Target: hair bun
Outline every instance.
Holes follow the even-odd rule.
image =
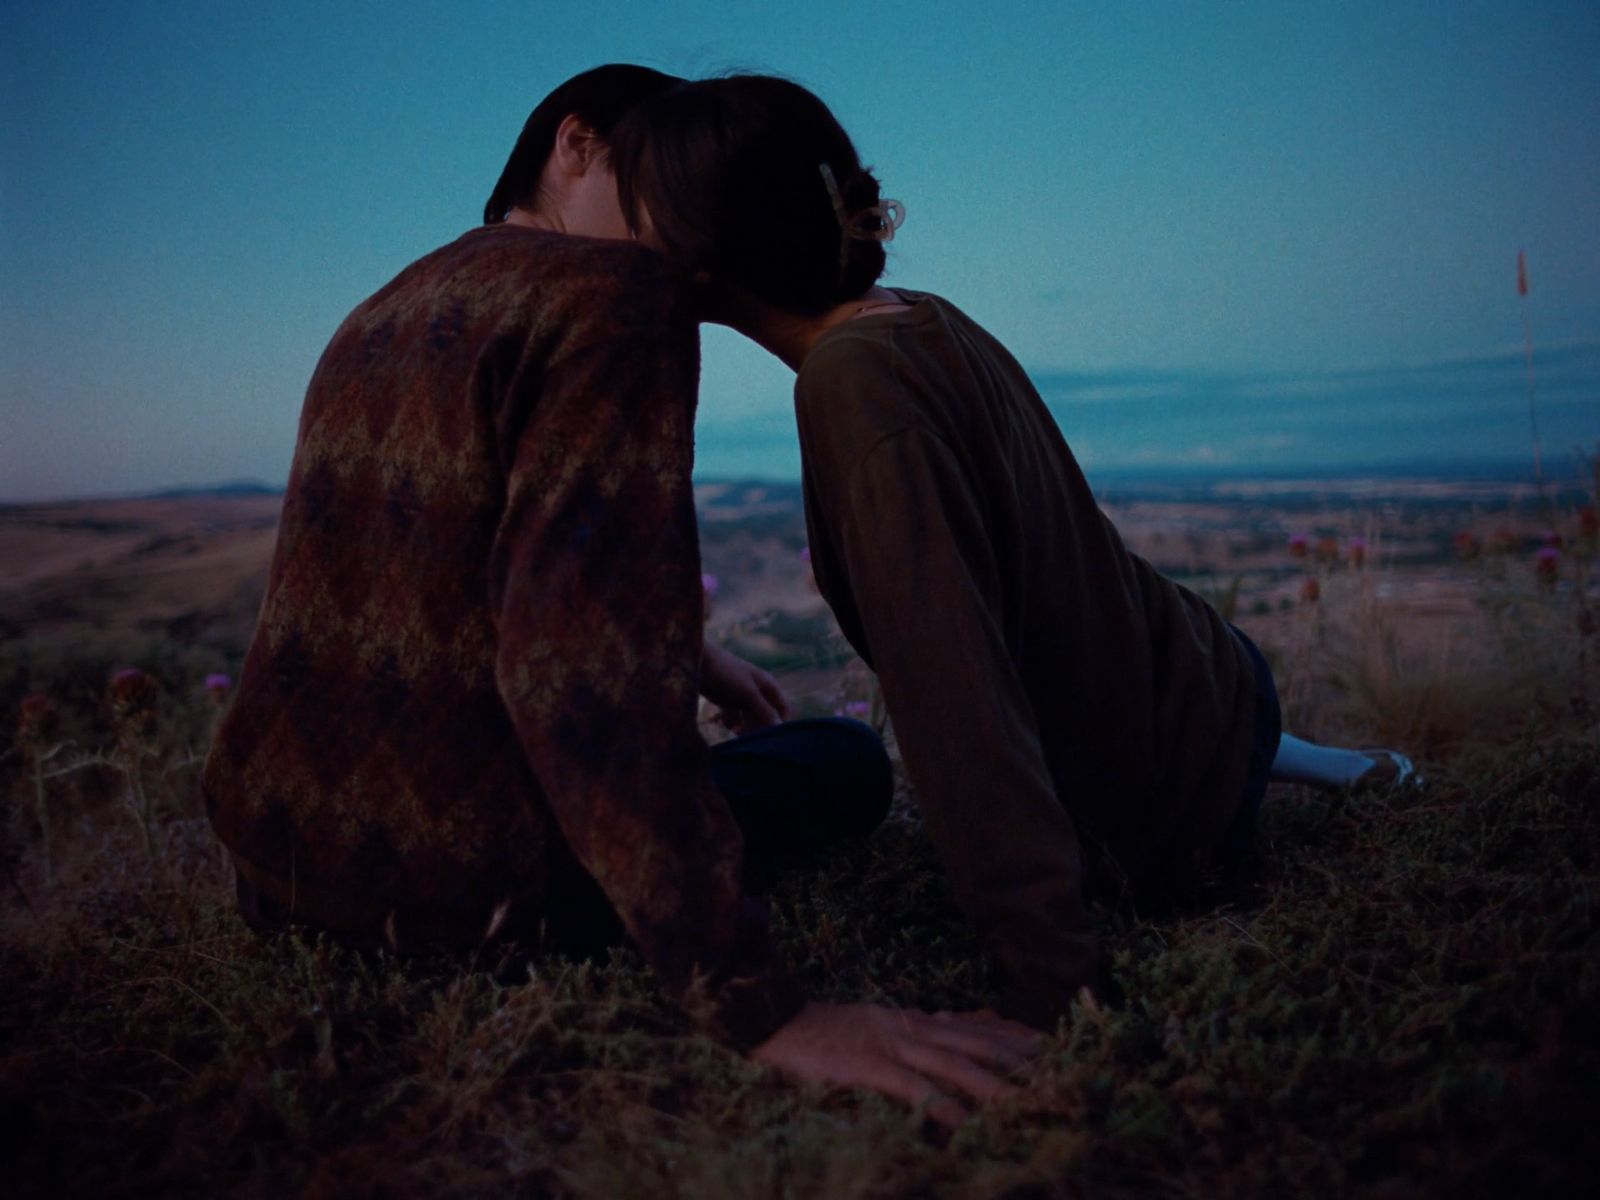
[[[612,141],[619,199],[631,220],[648,211],[656,243],[674,260],[723,284],[734,285],[783,312],[815,315],[863,294],[876,282],[886,265],[885,245],[904,215],[902,207],[880,198],[878,182],[824,103],[804,87],[773,76],[739,75],[687,83],[640,107],[623,122]]]
[[[863,167],[850,174],[841,187],[830,165],[823,161],[819,167],[844,238],[866,241],[890,242],[904,219],[904,206],[897,200],[880,200],[880,184],[869,168]],[[848,255],[848,244],[841,247],[841,268]]]

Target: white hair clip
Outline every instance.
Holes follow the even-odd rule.
[[[871,240],[885,243],[892,241],[905,216],[904,206],[898,200],[888,199],[853,213],[848,213],[835,175],[828,162],[820,162],[819,168],[838,222],[845,237],[858,240]],[[847,256],[847,249],[841,246],[841,263]]]

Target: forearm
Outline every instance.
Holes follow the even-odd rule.
[[[536,420],[525,425],[514,460],[492,566],[491,596],[497,616],[499,691],[552,813],[577,859],[603,889],[639,950],[671,991],[685,998],[711,1027],[741,1047],[763,1038],[798,1009],[802,997],[770,944],[763,905],[741,894],[741,838],[725,802],[710,781],[706,748],[696,724],[701,650],[700,573],[690,471],[693,372],[682,368],[685,351],[640,339],[625,346],[594,347],[545,378]]]
[[[1082,852],[1077,830],[1046,772],[1032,728],[1031,713],[1016,711],[995,689],[993,676],[1009,669],[974,657],[891,651],[878,662],[898,745],[912,781],[928,833],[948,873],[958,900],[1007,972],[1011,984],[1002,1008],[1006,1015],[1048,1027],[1082,986],[1101,987],[1101,945],[1084,897]],[[945,696],[952,711],[943,713],[928,699]]]
[[[1030,1018],[1046,1008],[1063,1009],[1079,987],[1098,983],[1099,945],[1082,893],[1083,868],[1078,833],[1049,772],[1031,704],[1006,638],[1001,612],[1006,591],[975,503],[941,444],[910,435],[880,444],[854,473],[841,547],[859,617],[931,839],[950,873],[957,895],[1030,1003]]]

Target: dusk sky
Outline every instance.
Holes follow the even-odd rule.
[[[1250,433],[1300,404],[1359,420],[1360,444],[1420,449],[1459,423],[1424,405],[1473,390],[1479,440],[1512,440],[1528,429],[1519,369],[1525,312],[1515,290],[1516,251],[1527,249],[1534,347],[1550,356],[1549,437],[1556,445],[1600,439],[1600,2],[1193,3],[425,4],[282,0],[273,4],[0,0],[0,499],[106,494],[238,479],[284,481],[305,384],[342,316],[411,261],[472,226],[529,109],[566,76],[604,61],[634,61],[688,76],[751,68],[789,74],[828,100],[906,214],[886,282],[943,293],[1005,341],[1057,406],[1098,403],[1085,465],[1248,459]],[[706,334],[701,419],[702,473],[791,472],[788,372],[725,330]],[[1260,435],[1312,462],[1321,436],[1303,423]],[[1463,385],[1463,363],[1490,364]]]

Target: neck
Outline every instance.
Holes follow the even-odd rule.
[[[796,372],[822,335],[836,326],[866,314],[863,310],[882,311],[898,311],[910,307],[888,289],[875,286],[861,295],[817,315],[803,315],[780,310],[742,291],[732,297],[724,312],[708,318],[729,326],[762,346]]]
[[[555,232],[565,232],[559,221],[542,212],[520,206],[513,206],[504,219],[504,224],[538,229]]]

